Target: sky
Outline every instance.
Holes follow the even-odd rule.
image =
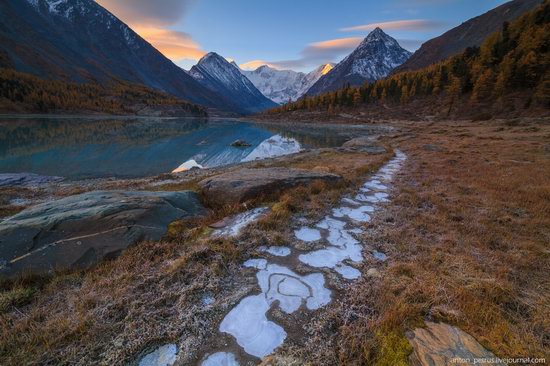
[[[352,51],[369,32],[377,26],[396,39],[406,49],[414,51],[425,41],[437,36],[469,19],[506,2],[505,0],[331,0],[154,0],[95,0],[117,16],[179,66],[187,70],[198,61],[205,53],[213,51],[229,60],[233,60],[245,69],[254,69],[265,64],[280,69],[289,69],[306,72],[326,63],[339,61]]]

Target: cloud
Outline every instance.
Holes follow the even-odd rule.
[[[179,21],[197,0],[105,0],[95,0],[100,4],[125,22],[130,24],[134,24],[164,26],[173,24]]]
[[[197,60],[201,58],[206,52],[200,49],[200,47],[187,33],[152,27],[145,27],[137,26],[133,28],[137,33],[153,45],[167,57],[173,60],[179,60],[186,59]]]
[[[134,31],[149,42],[162,53],[167,57],[175,62],[179,62],[183,60],[191,60],[196,61],[200,59],[205,53],[189,34],[184,32],[174,31],[167,28],[181,20],[196,0],[95,0],[100,4],[126,23],[130,25]]]
[[[409,20],[402,20],[373,23],[350,27],[342,28],[339,30],[343,32],[364,31],[371,31],[377,27],[378,27],[386,31],[393,30],[416,31],[427,31],[436,30],[446,26],[446,23],[438,21],[422,19],[413,19]]]
[[[292,60],[273,61],[259,60],[254,60],[241,64],[240,67],[248,70],[257,68],[263,65],[267,65],[276,69],[300,69],[313,68],[323,64],[338,61],[343,56],[349,53],[356,48],[363,39],[360,37],[349,37],[316,42],[308,44],[300,53],[300,57]]]

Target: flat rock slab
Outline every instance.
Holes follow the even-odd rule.
[[[205,210],[195,192],[95,191],[68,197],[29,208],[7,219],[0,223],[0,273],[9,276],[24,272],[46,273],[55,269],[76,268],[86,268],[107,257],[115,256],[130,245],[143,240],[159,240],[166,232],[168,224],[177,219],[205,214]]]
[[[365,137],[357,137],[346,142],[341,146],[344,148],[356,151],[363,152],[371,154],[381,154],[387,152],[386,148],[383,146],[375,143],[371,137],[363,136]]]
[[[63,177],[51,176],[44,176],[31,173],[4,173],[0,175],[0,187],[10,187],[17,186],[21,187],[38,186],[51,183],[57,182],[63,180]]]
[[[474,365],[477,359],[477,364],[483,364],[482,359],[494,358],[495,356],[478,343],[472,336],[457,328],[444,323],[440,323],[426,322],[426,328],[418,328],[413,331],[408,333],[407,336],[414,350],[410,357],[412,366],[453,365]]]
[[[203,194],[210,203],[222,206],[228,204],[242,203],[257,197],[264,196],[268,196],[279,192],[285,189],[309,183],[316,180],[321,180],[327,182],[336,182],[342,178],[338,175],[308,170],[279,167],[273,167],[271,168],[246,168],[218,175],[201,181],[199,185],[202,190]]]

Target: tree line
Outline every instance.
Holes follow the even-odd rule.
[[[416,98],[431,96],[443,97],[445,107],[449,113],[459,99],[466,99],[471,105],[491,104],[501,101],[508,94],[518,91],[525,92],[528,96],[525,100],[525,109],[534,104],[550,107],[550,75],[549,71],[550,57],[549,51],[550,41],[550,1],[546,0],[543,4],[510,23],[503,23],[501,31],[494,33],[485,40],[480,47],[469,47],[460,54],[441,62],[420,70],[399,73],[380,80],[357,87],[346,86],[336,91],[314,96],[304,97],[296,101],[268,110],[266,114],[276,114],[299,110],[337,112],[343,109],[383,102],[407,104]]]

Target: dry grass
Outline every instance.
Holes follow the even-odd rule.
[[[362,173],[380,166],[390,154],[371,156],[356,153],[350,154],[336,153],[294,161],[289,165],[298,167],[321,166],[332,172],[339,170],[345,173],[346,184],[332,185],[317,182],[285,192],[278,198],[271,197],[269,202],[254,202],[272,205],[271,215],[246,231],[239,239],[210,239],[208,225],[226,216],[247,209],[242,206],[229,206],[217,209],[204,219],[180,221],[171,224],[164,240],[160,242],[145,242],[128,249],[117,259],[105,262],[87,271],[60,273],[52,278],[32,278],[0,284],[2,307],[0,313],[0,364],[49,364],[53,365],[76,364],[127,364],[135,361],[143,351],[166,342],[177,342],[189,359],[182,362],[193,362],[200,345],[208,338],[229,307],[251,290],[254,284],[240,274],[240,263],[254,253],[255,248],[265,242],[275,243],[284,239],[280,230],[287,227],[289,218],[294,214],[314,215],[326,208],[351,184],[360,181],[354,172],[359,168]],[[207,293],[214,294],[218,301],[206,310],[201,304],[201,297]],[[182,189],[181,185],[167,188]]]
[[[396,183],[396,195],[388,209],[371,223],[365,239],[387,253],[390,259],[385,265],[365,263],[364,273],[370,267],[377,266],[383,273],[382,279],[364,277],[349,290],[339,305],[333,307],[329,316],[319,320],[312,342],[331,342],[336,346],[309,357],[317,364],[333,364],[335,360],[344,365],[394,365],[407,364],[410,351],[404,336],[406,331],[422,325],[425,318],[456,324],[500,357],[550,357],[550,167],[550,126],[548,121],[516,121],[475,123],[446,123],[407,125],[411,132],[394,140],[409,156],[404,173]]]

